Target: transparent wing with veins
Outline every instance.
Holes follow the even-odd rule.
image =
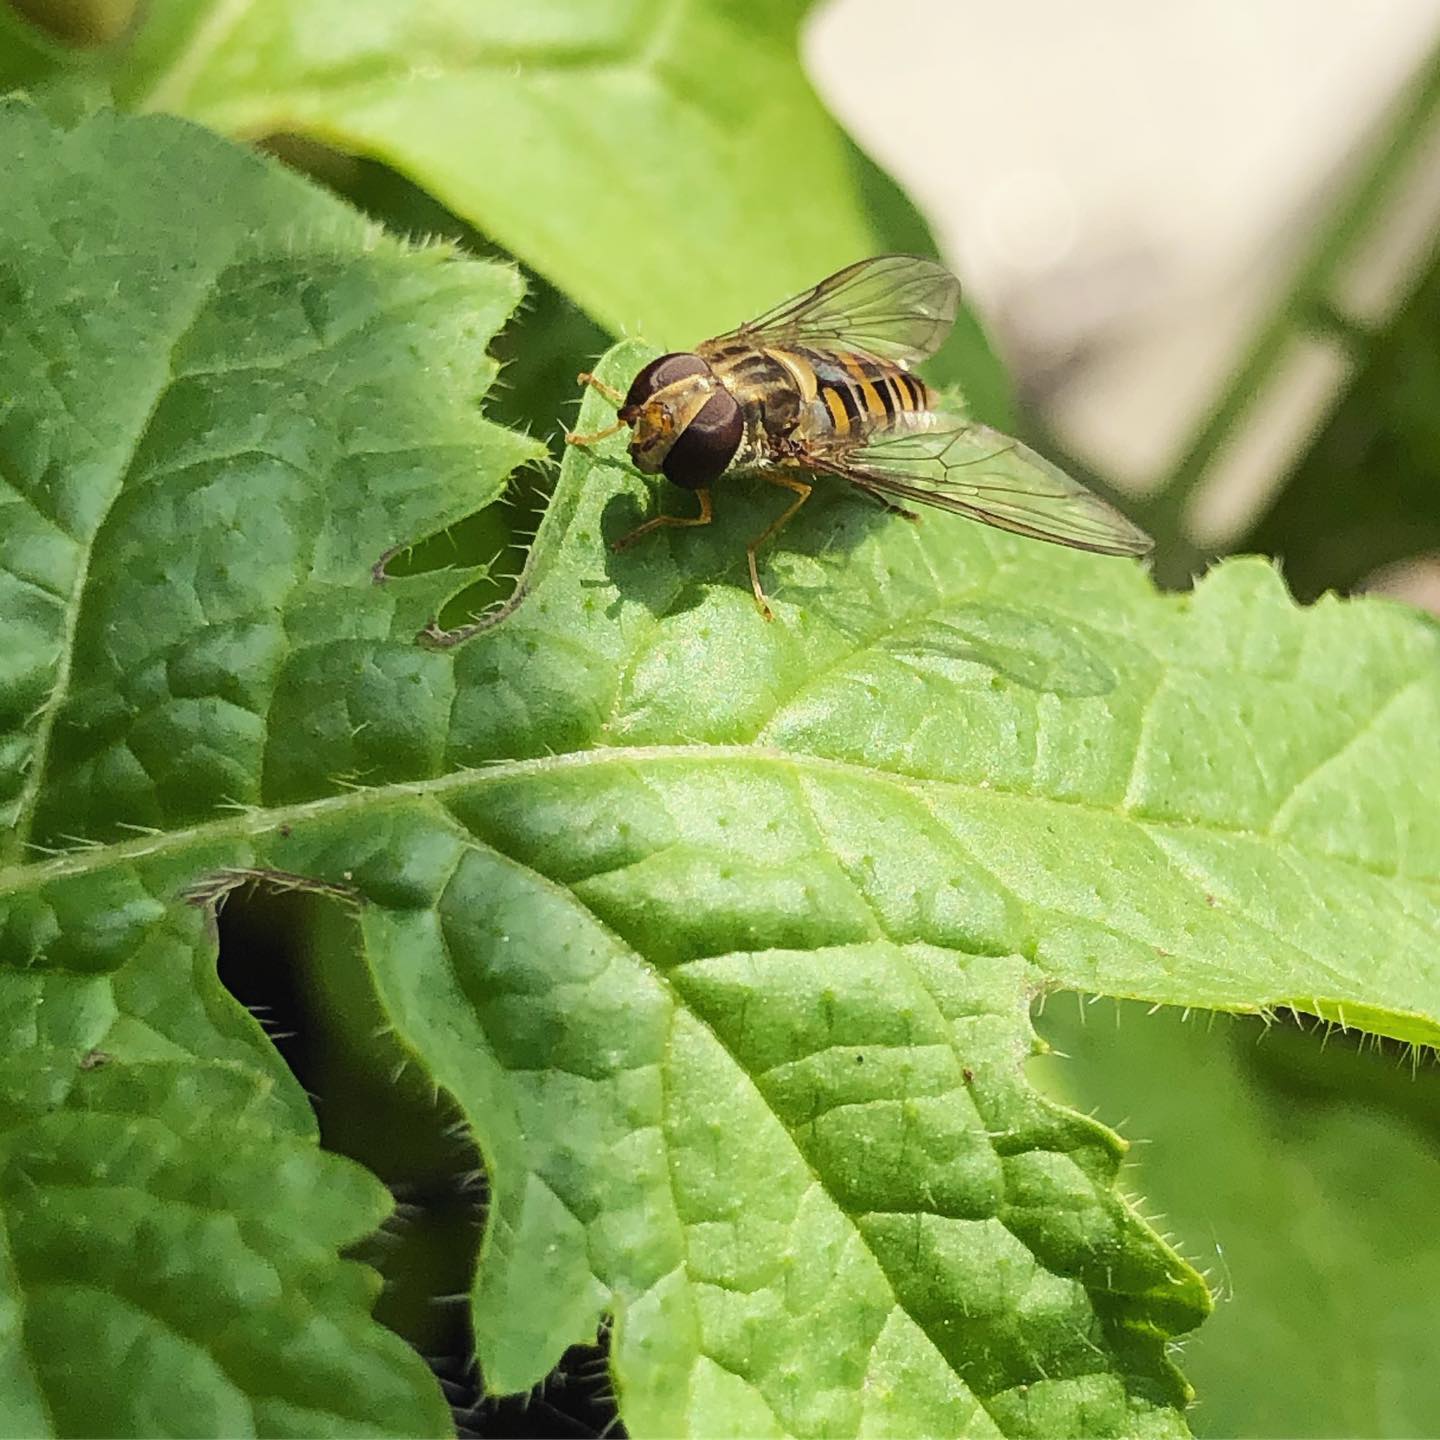
[[[883,499],[931,506],[961,514],[994,527],[1073,548],[1115,555],[1145,555],[1154,547],[1151,538],[1110,505],[1024,444],[981,424],[941,414],[932,429],[909,433],[882,432],[857,445],[838,441],[831,447],[814,447],[800,464],[838,475]]]
[[[960,300],[960,282],[935,260],[905,255],[884,255],[852,264],[761,316],[698,347],[700,354],[741,343],[759,348],[800,346],[825,350],[857,351],[906,366],[922,361],[938,349],[954,326]]]

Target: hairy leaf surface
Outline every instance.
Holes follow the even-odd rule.
[[[296,646],[414,627],[430,603],[422,595],[350,586],[392,534],[489,499],[533,445],[480,419],[475,403],[494,371],[483,346],[519,296],[512,271],[406,251],[303,182],[182,122],[100,117],[67,134],[16,103],[0,107],[0,170],[8,205],[0,235],[0,865],[0,1346],[6,1354],[0,1429],[25,1434],[443,1433],[449,1417],[421,1360],[369,1318],[377,1278],[336,1254],[375,1228],[391,1204],[371,1175],[317,1149],[313,1112],[254,1021],[218,986],[212,924],[184,895],[190,881],[229,854],[194,831],[192,855],[102,866],[81,882],[32,885],[37,858],[108,833],[191,849],[183,828],[258,798],[276,697]],[[184,226],[169,208],[185,195]]]
[[[4,490],[27,542],[4,550],[6,632],[30,636],[4,693],[16,835],[0,879],[1,993],[18,1064],[92,1078],[146,1063],[233,1064],[269,1077],[298,1128],[299,1107],[252,1024],[214,992],[209,939],[186,892],[259,878],[306,886],[354,910],[382,1005],[403,1044],[469,1117],[487,1164],[492,1200],[475,1293],[476,1344],[491,1386],[524,1389],[610,1313],[613,1376],[631,1433],[1182,1434],[1187,1391],[1165,1352],[1208,1308],[1203,1284],[1115,1192],[1120,1140],[1029,1087],[1029,1000],[1048,985],[1241,1011],[1289,1004],[1421,1042],[1440,1034],[1440,824],[1411,783],[1440,740],[1437,631],[1407,610],[1371,602],[1295,608],[1265,564],[1223,566],[1191,598],[1159,597],[1134,564],[1065,552],[939,515],[915,527],[831,488],[762,557],[778,620],[766,625],[750,599],[742,549],[785,499],[759,482],[725,485],[718,523],[613,554],[607,547],[656,503],[680,506],[627,468],[619,439],[568,456],[517,604],[463,644],[417,643],[416,633],[468,572],[375,581],[380,552],[488,500],[527,446],[474,414],[489,373],[479,347],[515,298],[503,273],[363,240],[350,216],[307,227],[314,192],[248,161],[227,162],[288,191],[283,247],[218,161],[208,182],[260,249],[201,232],[173,254],[124,207],[153,168],[173,176],[189,133],[101,119],[62,139],[20,111],[14,153],[44,228],[93,263],[61,265],[53,242],[7,255],[12,331],[31,345],[3,435]],[[651,352],[632,343],[610,353],[603,373],[623,385]],[[7,1228],[30,1221],[29,1189],[14,1175],[3,1193]],[[17,1315],[47,1271],[10,1266]],[[21,1333],[36,1396],[47,1393],[28,1330]],[[592,395],[580,423],[600,427],[607,407]]]
[[[1440,1256],[1415,1237],[1428,1235],[1440,1171],[1436,1140],[1440,1076],[1431,1058],[1330,1030],[1192,1014],[1186,1024],[1174,1009],[1148,1015],[1139,1005],[1085,1004],[1056,996],[1036,1025],[1065,1052],[1032,1065],[1032,1077],[1057,1080],[1078,1105],[1125,1118],[1125,1131],[1136,1143],[1123,1179],[1191,1257],[1203,1263],[1216,1292],[1216,1313],[1185,1346],[1184,1366],[1201,1399],[1188,1418],[1201,1437],[1330,1435],[1407,1436],[1426,1433],[1440,1407],[1440,1377],[1428,1362],[1429,1338],[1440,1321]]]

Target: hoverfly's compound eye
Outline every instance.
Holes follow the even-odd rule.
[[[659,357],[645,366],[636,376],[629,389],[622,409],[628,411],[636,410],[660,389],[686,377],[710,373],[711,366],[694,353],[673,352]]]
[[[715,392],[676,438],[662,462],[662,471],[671,482],[686,488],[697,489],[712,484],[729,466],[739,447],[744,431],[743,411],[733,396],[724,390]]]

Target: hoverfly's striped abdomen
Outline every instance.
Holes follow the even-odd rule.
[[[814,375],[815,396],[824,408],[823,420],[834,435],[857,438],[876,430],[906,426],[930,411],[930,397],[924,382],[900,367],[860,353],[797,350],[794,358],[803,361]]]

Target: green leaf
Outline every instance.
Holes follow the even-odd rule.
[[[181,822],[253,798],[263,764],[267,705],[296,636],[383,633],[405,607],[405,588],[357,590],[338,583],[419,517],[456,515],[499,490],[506,469],[536,447],[479,419],[475,404],[493,370],[483,344],[518,298],[512,271],[400,248],[305,182],[178,121],[96,118],[65,135],[26,105],[0,107],[6,219],[0,230],[0,615],[0,794],[5,822],[0,910],[0,1319],[8,1370],[0,1395],[0,1428],[9,1433],[220,1434],[443,1433],[449,1415],[420,1359],[370,1319],[377,1279],[336,1253],[371,1231],[390,1209],[385,1191],[362,1170],[316,1149],[313,1113],[258,1027],[220,988],[213,970],[213,931],[182,892],[234,851],[195,835],[193,855],[107,867],[84,884],[31,886],[38,846],[67,846],[90,825],[91,801],[127,797],[122,827],[175,841]],[[175,225],[169,197],[186,196],[186,225]]]
[[[393,165],[556,283],[612,330],[634,325],[674,327],[676,341],[724,329],[778,297],[754,291],[755,278],[794,291],[871,249],[874,237],[854,197],[851,151],[799,72],[794,35],[805,5],[797,3],[605,3],[559,0],[522,9],[498,3],[446,7],[369,3],[366,24],[357,24],[354,4],[311,2],[299,8],[273,3],[252,6],[217,37],[204,18],[150,75],[134,74],[136,103],[181,111],[234,134],[300,131]]]
[[[7,4],[0,4],[0,88],[4,90],[43,83],[65,67],[66,53],[57,41],[23,19]]]
[[[417,1357],[367,1317],[379,1287],[374,1274],[335,1255],[371,1231],[390,1210],[389,1197],[366,1171],[320,1150],[250,1057],[245,1064],[214,1062],[198,1051],[148,1059],[128,1035],[116,1053],[93,1050],[77,1064],[70,1046],[31,1046],[7,1059],[0,1130],[0,1207],[5,1219],[8,1382],[0,1403],[0,1419],[11,1434],[444,1434],[449,1419]],[[116,992],[111,1034],[140,1022]],[[176,985],[172,1003],[193,1009],[195,999]],[[66,973],[60,970],[44,989],[62,992]],[[145,950],[154,981],[161,957]]]
[[[1222,566],[1190,597],[1159,597],[1135,565],[1062,551],[936,514],[915,527],[831,486],[761,556],[778,620],[765,624],[749,592],[743,548],[784,501],[760,482],[726,482],[713,527],[663,534],[620,555],[606,548],[666,496],[624,464],[620,438],[568,454],[518,602],[462,644],[416,644],[415,631],[471,573],[424,573],[376,585],[374,556],[489,499],[526,446],[473,413],[490,371],[478,348],[514,298],[506,275],[333,229],[307,240],[308,188],[253,167],[292,196],[281,255],[197,228],[181,242],[136,197],[176,191],[175,128],[101,121],[46,145],[87,157],[81,182],[29,130],[4,150],[50,230],[92,262],[78,267],[21,234],[5,262],[23,376],[0,453],[22,519],[40,497],[88,540],[4,551],[6,620],[32,609],[33,655],[61,653],[60,675],[20,667],[5,691],[14,794],[31,843],[0,872],[1,997],[74,1068],[96,1047],[128,1063],[155,1043],[112,995],[154,981],[156,932],[182,925],[185,973],[209,975],[210,950],[183,895],[267,876],[353,908],[391,1038],[456,1099],[484,1155],[492,1198],[475,1294],[476,1345],[491,1388],[524,1389],[609,1313],[614,1383],[631,1433],[1183,1434],[1187,1391],[1165,1348],[1207,1311],[1205,1288],[1115,1191],[1121,1141],[1030,1088],[1030,998],[1052,985],[1241,1011],[1289,1004],[1429,1044],[1440,1034],[1440,825],[1413,781],[1440,742],[1440,634],[1419,616],[1375,601],[1295,608],[1265,564]],[[276,233],[247,203],[231,159],[186,182],[253,238]],[[632,343],[610,353],[601,373],[622,385],[653,351]],[[205,1018],[255,1048],[255,1028],[219,1001]],[[579,423],[599,428],[609,411],[592,393]]]
[[[1433,1197],[1440,1183],[1435,1141],[1440,1079],[1433,1065],[1386,1051],[1361,1055],[1341,1034],[1303,1034],[1290,1025],[1183,1023],[1177,1011],[1148,1016],[1135,1007],[1093,1006],[1080,1022],[1060,996],[1048,1006],[1038,1028],[1071,1055],[1063,1065],[1048,1059],[1036,1080],[1054,1075],[1083,1106],[1126,1118],[1125,1129],[1138,1141],[1125,1187],[1144,1197],[1146,1213],[1158,1211],[1186,1254],[1206,1262],[1218,1294],[1216,1314],[1185,1348],[1185,1366],[1203,1398],[1189,1418],[1201,1436],[1415,1435],[1427,1433],[1440,1406],[1440,1379],[1430,1361],[1431,1338],[1440,1322],[1440,1262],[1433,1251]]]
[[[934,252],[934,242],[909,201],[855,146],[825,110],[800,68],[796,37],[809,0],[532,0],[523,6],[492,0],[436,6],[423,0],[267,0],[238,8],[212,0],[154,0],[143,25],[108,60],[121,104],[182,113],[239,138],[297,134],[392,166],[549,281],[613,335],[638,330],[674,348],[730,328],[857,258],[895,248]],[[1005,427],[1013,420],[1007,381],[973,316],[966,314],[933,376],[965,385],[975,414]]]

